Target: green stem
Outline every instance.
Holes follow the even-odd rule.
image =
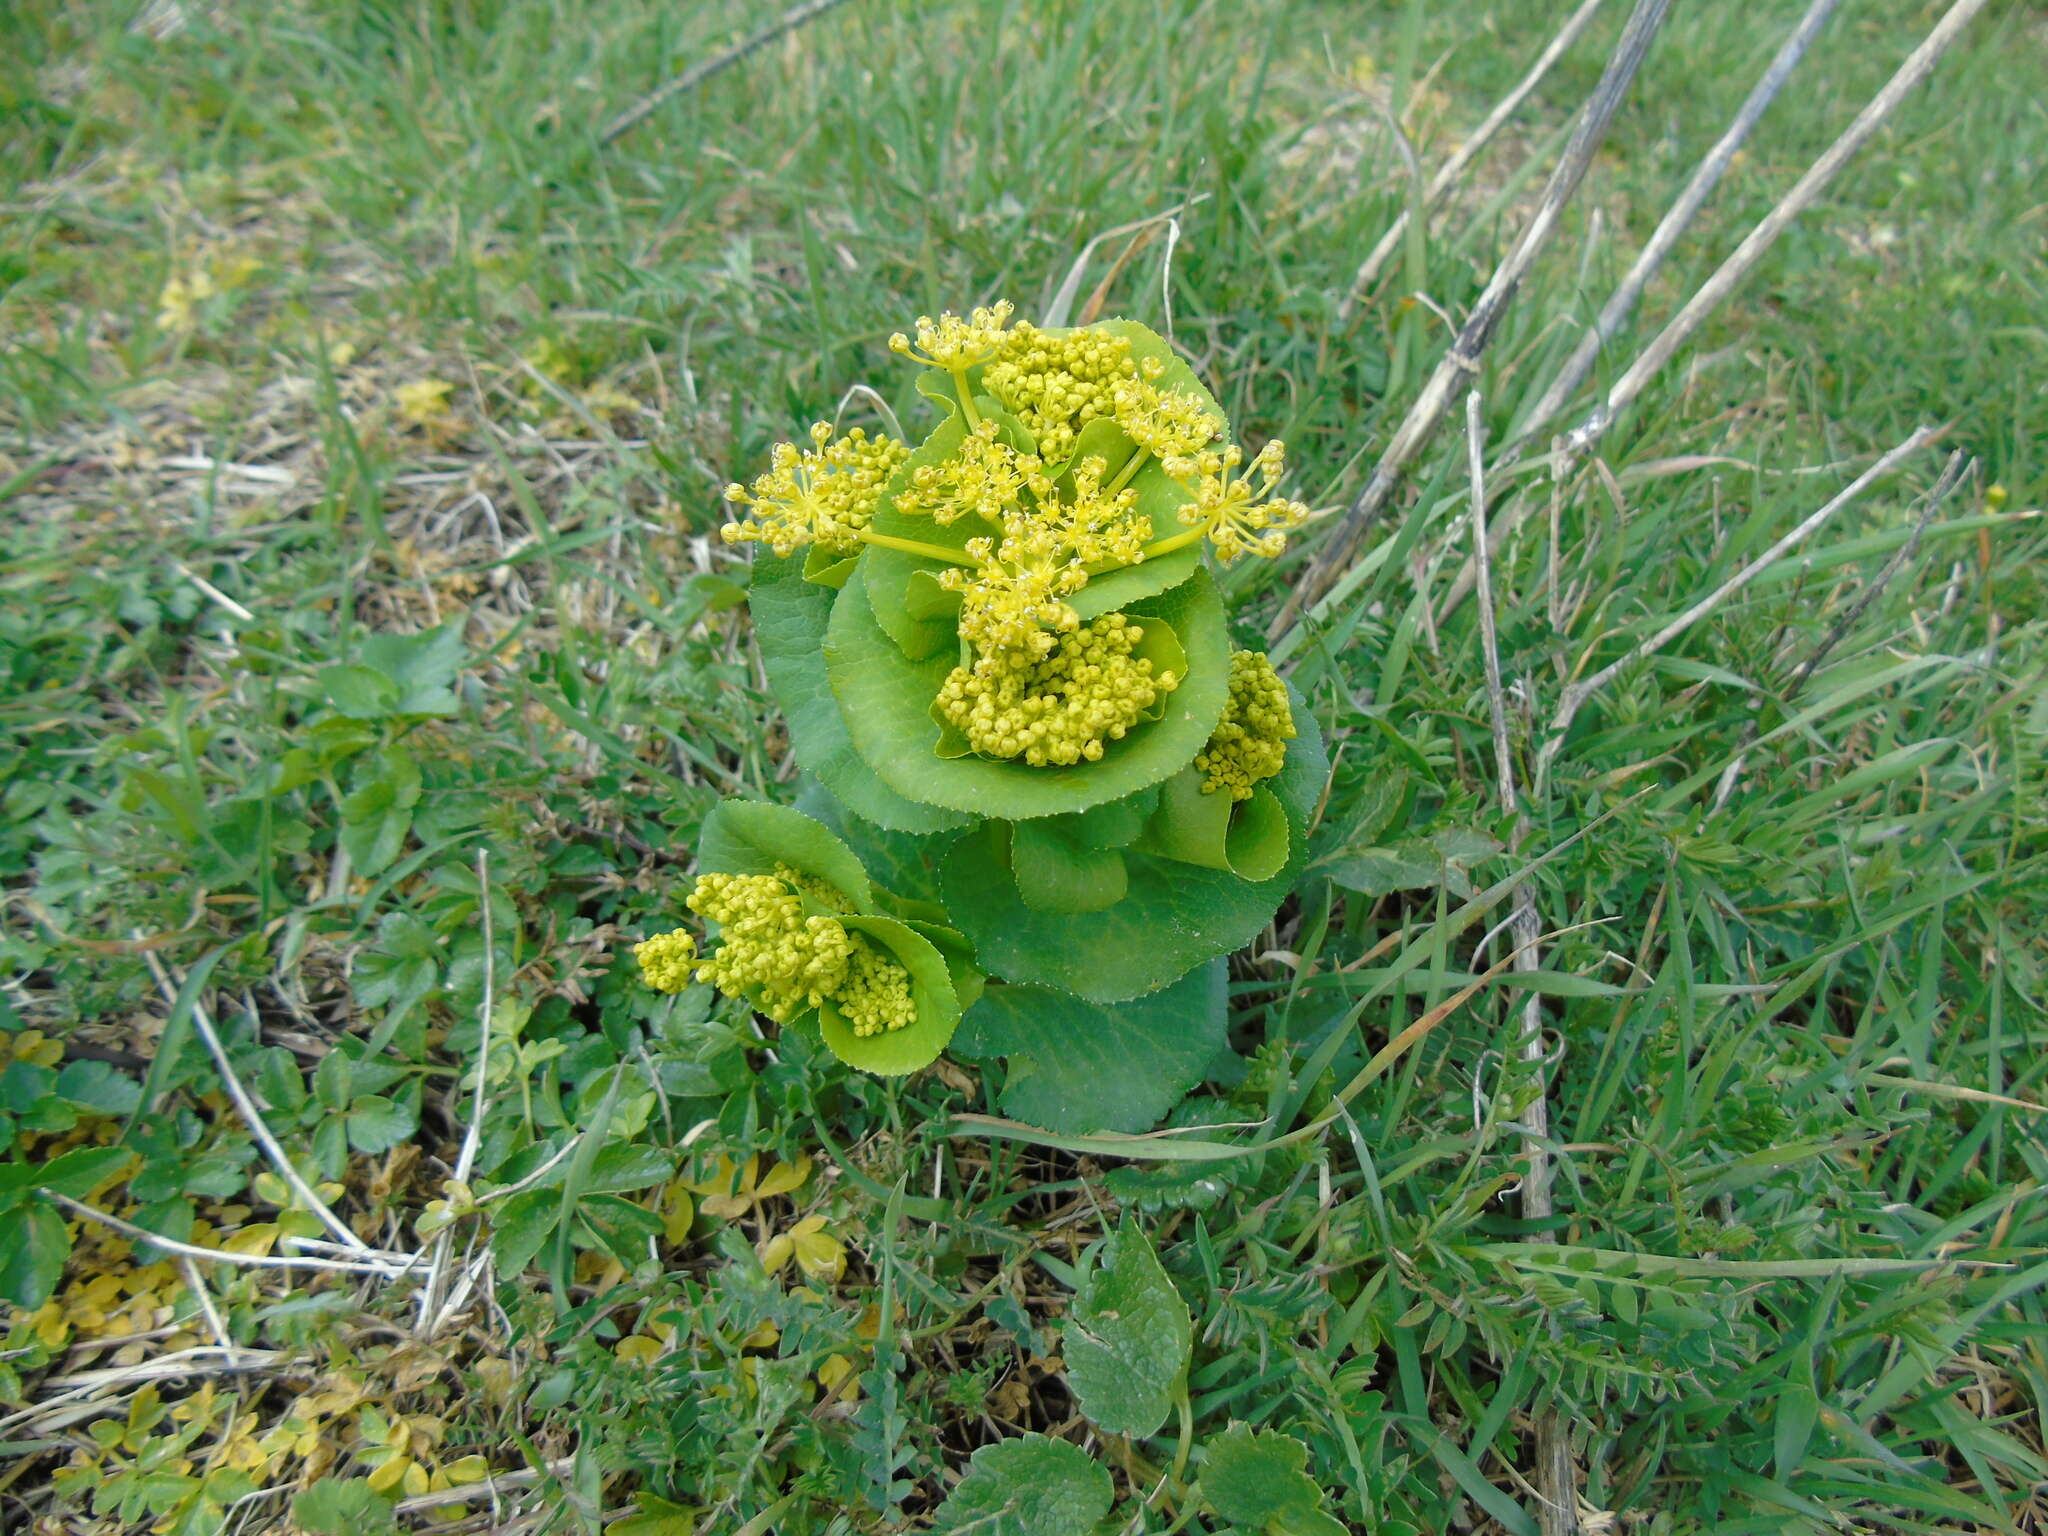
[[[1190,1399],[1184,1378],[1177,1386],[1175,1402],[1179,1417],[1180,1431],[1173,1467],[1173,1480],[1176,1485],[1185,1486],[1185,1474],[1192,1444],[1193,1429]]]
[[[949,370],[954,382],[966,425],[970,432],[976,429],[981,421],[973,401],[971,388],[964,369]]]
[[[861,541],[870,545],[887,548],[956,566],[972,567],[975,563],[960,551],[918,541],[898,538],[878,533],[871,528],[865,528],[858,533]]]
[[[1204,522],[1146,546],[1142,552],[1141,560],[1149,560],[1175,551],[1197,542],[1210,532],[1211,524]]]
[[[1136,475],[1152,457],[1150,451],[1140,448],[1125,465],[1105,491],[1107,495],[1113,496],[1125,488]]]

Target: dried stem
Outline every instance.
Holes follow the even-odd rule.
[[[304,1207],[313,1213],[344,1245],[367,1254],[369,1246],[335,1214],[299,1173],[268,1126],[234,1070],[202,1001],[194,996],[191,1008],[192,1020],[221,1075],[225,1087],[238,1112],[282,1180]],[[178,992],[162,964],[152,952],[144,957],[166,998],[174,1003]]]
[[[1540,796],[1547,786],[1549,768],[1582,705],[1622,671],[1661,649],[1773,566],[1787,552],[1818,530],[1821,526],[1904,459],[1938,436],[1938,428],[1923,426],[1864,471],[1856,480],[1774,543],[1762,555],[1617,660],[1564,690],[1547,739],[1537,754],[1534,777],[1535,792]]]
[[[1710,149],[1588,331],[1514,434],[1517,443],[1531,436],[1558,413],[1591,373],[1599,351],[1629,318],[1646,287],[1714,191],[1737,152],[1788,81],[1840,0],[1813,0],[1799,24],[1785,40],[1719,140]]]
[[[1479,372],[1481,360],[1526,275],[1555,234],[1635,74],[1665,18],[1670,0],[1636,0],[1635,8],[1527,227],[1475,304],[1465,324],[1385,450],[1363,490],[1328,537],[1279,612],[1268,634],[1275,642],[1293,624],[1298,614],[1326,593],[1392,500],[1413,462],[1449,413],[1459,385]]]
[[[1983,9],[1988,0],[1958,0],[1838,139],[1816,161],[1610,388],[1605,400],[1568,435],[1568,450],[1577,456],[1586,453],[1640,394],[1650,379],[1662,370],[1714,309],[1739,285],[1794,219],[1814,203],[1831,180],[1860,149],[1912,90],[1926,79],[1963,28]]]
[[[253,1268],[316,1270],[368,1275],[389,1279],[402,1275],[403,1269],[378,1261],[367,1259],[333,1260],[301,1255],[256,1255],[199,1247],[154,1232],[45,1187],[37,1192],[78,1216],[180,1256]]]
[[[601,145],[611,145],[666,103],[774,41],[841,4],[844,0],[804,0],[788,9],[779,19],[740,43],[694,65],[656,88],[608,124],[599,136]]]
[[[476,862],[484,956],[479,1045],[476,1060],[476,1082],[471,1104],[471,1120],[464,1134],[452,1180],[466,1186],[472,1174],[485,1116],[487,1083],[494,1007],[494,938],[487,849],[479,848]],[[442,1228],[433,1241],[427,1281],[421,1293],[418,1327],[424,1336],[431,1338],[443,1324],[448,1307],[447,1282],[454,1233],[451,1226]]]
[[[1532,828],[1516,788],[1487,538],[1482,394],[1476,389],[1468,392],[1466,404],[1471,530],[1477,576],[1482,653],[1500,804],[1514,815],[1510,853],[1523,847]],[[1521,1193],[1522,1215],[1531,1224],[1553,1215],[1541,994],[1530,988],[1522,1005],[1519,1054],[1531,1073],[1535,1093],[1517,1116],[1522,1129],[1522,1158],[1526,1168]],[[1540,1521],[1545,1536],[1571,1536],[1579,1530],[1577,1471],[1571,1453],[1569,1429],[1554,1406],[1544,1406],[1535,1417],[1536,1487],[1541,1504]],[[1513,893],[1510,923],[1515,945],[1512,968],[1520,974],[1540,969],[1541,924],[1532,879],[1523,879]]]
[[[1436,209],[1496,134],[1510,120],[1558,61],[1583,35],[1605,0],[1585,0],[1541,53],[1525,75],[1439,169],[1429,183],[1421,203],[1425,218]],[[1371,287],[1406,233],[1411,212],[1403,209],[1359,267],[1338,312],[1338,326],[1344,326],[1363,293]]]

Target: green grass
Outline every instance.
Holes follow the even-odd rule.
[[[163,1347],[92,1339],[201,1323],[181,1275],[95,1311],[83,1288],[136,1270],[117,1248],[81,1246],[42,1325],[17,1317],[0,1357],[0,1524],[87,1530],[282,1528],[298,1481],[362,1482],[416,1426],[421,1473],[474,1454],[528,1479],[501,1494],[510,1530],[855,1532],[919,1528],[978,1446],[1032,1429],[1080,1443],[1115,1475],[1118,1531],[1225,1530],[1172,1472],[1176,1433],[1129,1444],[1081,1420],[1058,1354],[1082,1253],[1125,1216],[1150,1233],[1195,1322],[1189,1409],[1204,1440],[1238,1420],[1298,1436],[1340,1515],[1370,1532],[1534,1531],[1534,1415],[1564,1413],[1590,1506],[1647,1533],[2040,1530],[2048,1251],[2042,829],[2044,392],[2038,7],[1998,3],[1619,429],[1560,501],[1556,597],[1541,514],[1494,571],[1522,785],[1562,693],[1731,575],[1922,421],[1979,464],[1867,607],[1941,465],[1929,452],[1581,711],[1529,816],[1547,941],[1533,982],[1491,981],[1341,1105],[1367,1058],[1506,954],[1467,898],[1520,863],[1439,858],[1503,844],[1474,605],[1433,623],[1465,556],[1463,446],[1447,435],[1366,552],[1379,562],[1291,657],[1338,758],[1313,872],[1267,941],[1233,962],[1234,1047],[1179,1122],[1321,1127],[1259,1156],[1150,1165],[989,1136],[952,1118],[993,1105],[993,1062],[878,1082],[705,998],[658,999],[635,984],[625,944],[673,922],[698,821],[724,792],[794,793],[794,770],[751,652],[717,492],[864,383],[910,420],[918,401],[883,341],[913,315],[1008,295],[1032,314],[1100,229],[1186,204],[1168,278],[1177,340],[1248,436],[1285,435],[1306,500],[1348,501],[1541,183],[1541,154],[1596,76],[1622,7],[1564,64],[1467,198],[1343,326],[1336,297],[1407,193],[1373,96],[1394,89],[1432,166],[1542,46],[1559,6],[853,2],[599,148],[609,116],[728,37],[725,10],[638,3],[193,6],[160,38],[121,8],[30,2],[0,19],[0,854],[5,1102],[18,1163],[119,1134],[127,1117],[148,1173],[94,1195],[168,1235],[272,1222],[287,1203],[161,982],[193,975],[274,1129],[371,1243],[405,1251],[459,1155],[491,934],[494,1050],[477,1192],[508,1186],[573,1144],[556,1174],[453,1230],[532,1234],[530,1283],[502,1284],[423,1356],[407,1288],[208,1268],[211,1294],[237,1343],[280,1352],[267,1373],[109,1391],[97,1415],[52,1414],[56,1377]],[[1496,440],[1546,379],[1800,8],[1676,6],[1567,229],[1514,307],[1480,380]],[[1848,4],[1650,296],[1623,361],[1845,124],[1937,12]],[[710,1181],[714,1157],[817,1160],[796,1190],[653,1238],[604,1191],[661,1201],[678,1176]],[[1544,993],[1559,1214],[1532,1233],[1514,1201],[1530,1072],[1512,1058],[1526,985]],[[818,1214],[850,1254],[837,1283],[764,1279],[755,1244]],[[1116,277],[1107,308],[1164,327],[1158,240]],[[1301,568],[1232,570],[1246,640]],[[550,1223],[582,1202],[582,1253]]]

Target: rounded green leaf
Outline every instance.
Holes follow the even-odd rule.
[[[1251,941],[1272,917],[1305,863],[1307,827],[1330,771],[1320,734],[1305,704],[1290,690],[1298,732],[1281,773],[1263,786],[1274,796],[1289,834],[1287,859],[1271,878],[1259,881],[1130,848],[1124,852],[1129,892],[1113,906],[1078,917],[1038,910],[1026,902],[1010,870],[983,832],[954,845],[942,871],[943,902],[989,972],[1008,980],[1060,987],[1102,1004],[1149,994],[1211,957],[1228,953]]]
[[[861,576],[869,585],[880,627],[911,659],[922,659],[952,648],[957,640],[956,620],[932,610],[937,575],[948,567],[944,562],[873,544],[861,556]],[[919,469],[942,461],[958,449],[967,432],[958,414],[947,416],[897,470],[886,484],[870,526],[874,533],[959,551],[966,564],[965,545],[972,539],[995,534],[992,526],[976,516],[963,516],[946,525],[930,517],[906,515],[896,509],[895,499]]]
[[[778,863],[821,880],[846,895],[853,911],[874,911],[874,897],[861,862],[847,845],[822,823],[797,809],[767,802],[727,799],[716,805],[704,821],[696,858],[701,871],[737,875],[774,875]]]
[[[938,1511],[933,1536],[1072,1536],[1092,1530],[1111,1509],[1115,1491],[1110,1473],[1076,1445],[1036,1433],[983,1446],[972,1455],[967,1472]]]
[[[1163,785],[1160,803],[1139,846],[1142,851],[1191,864],[1228,871],[1247,881],[1264,881],[1279,873],[1288,861],[1291,839],[1285,810],[1266,784],[1256,786],[1251,797],[1239,802],[1224,794],[1203,791],[1203,773],[1191,765]]]
[[[855,750],[826,677],[821,652],[836,591],[802,580],[800,561],[780,559],[762,550],[755,557],[749,603],[756,635],[771,686],[783,711],[797,761],[856,816],[893,832],[928,834],[969,826],[975,818],[904,798],[886,786]]]
[[[1020,893],[1027,904],[1038,910],[1066,914],[1089,914],[1113,905],[1125,896],[1129,884],[1122,854],[1118,850],[1094,848],[1077,841],[1060,824],[1070,818],[1043,818],[1015,824],[1011,839],[1011,867]]]
[[[861,570],[847,583],[834,603],[825,649],[828,676],[854,747],[888,786],[903,798],[971,814],[1021,820],[1080,811],[1160,782],[1193,759],[1220,720],[1228,685],[1228,635],[1221,599],[1205,569],[1183,585],[1135,604],[1128,611],[1133,618],[1156,618],[1173,629],[1188,659],[1187,677],[1164,699],[1161,719],[1136,725],[1124,739],[1108,744],[1100,761],[1062,768],[993,761],[974,756],[945,759],[938,754],[942,731],[930,716],[930,707],[954,661],[949,655],[912,662],[877,626]]]
[[[807,778],[796,799],[797,808],[825,825],[853,851],[873,883],[899,899],[934,904],[940,902],[940,871],[944,856],[963,829],[921,834],[891,830],[854,813],[819,780]]]
[[[1228,1041],[1224,963],[1215,960],[1164,989],[1111,1008],[1054,988],[1028,985],[991,985],[968,1013],[952,1046],[954,1055],[975,1058],[999,1056],[1007,1059],[1000,1108],[1013,1117],[1060,1133],[1137,1132],[1148,1129],[1200,1081],[1206,1068]]]
[[[890,918],[869,915],[843,917],[845,929],[864,935],[884,949],[909,972],[917,1019],[906,1027],[868,1036],[858,1036],[829,1001],[817,1011],[822,1038],[834,1055],[851,1066],[880,1075],[904,1075],[933,1062],[954,1035],[962,1013],[947,960],[929,938],[909,925]]]

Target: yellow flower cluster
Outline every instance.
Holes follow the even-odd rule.
[[[1197,454],[1216,437],[1216,427],[1196,398],[1182,391],[1158,386],[1166,367],[1157,358],[1146,358],[1135,375],[1118,383],[1113,391],[1114,413],[1118,425],[1142,448],[1164,460]]]
[[[915,320],[916,343],[900,331],[889,338],[890,349],[900,355],[951,372],[962,372],[987,360],[1007,339],[1003,332],[1014,307],[1007,301],[1000,301],[992,307],[976,308],[965,321],[949,312],[941,315],[937,321],[922,315]]]
[[[897,509],[908,516],[928,516],[945,526],[972,512],[991,522],[1000,521],[1005,509],[1017,503],[1027,488],[1047,484],[1039,474],[1042,462],[1037,456],[1020,453],[999,438],[996,422],[984,419],[966,436],[958,449],[942,463],[922,465],[911,474],[909,486],[895,497]]]
[[[1165,694],[1179,685],[1176,674],[1156,671],[1152,660],[1132,655],[1145,630],[1119,613],[1110,613],[1060,638],[1038,659],[1019,652],[983,653],[969,666],[956,667],[943,683],[936,705],[942,717],[964,736],[973,751],[996,759],[1022,758],[1029,766],[1064,766],[1101,759],[1106,742],[1120,739]]]
[[[1142,558],[1150,523],[1136,511],[1136,491],[1107,492],[1102,483],[1108,465],[1100,456],[1089,456],[1074,467],[1071,500],[1058,500],[1051,482],[1035,471],[1028,485],[1037,505],[1007,507],[996,519],[1002,536],[971,539],[964,550],[976,567],[947,569],[937,578],[943,587],[964,594],[959,633],[974,648],[986,654],[1014,653],[1034,662],[1043,658],[1061,634],[1075,630],[1079,618],[1064,599],[1086,585],[1089,567],[1133,564]]]
[[[837,554],[854,555],[861,549],[860,532],[870,523],[885,483],[909,454],[907,446],[880,434],[870,438],[861,428],[835,440],[830,425],[820,422],[810,428],[811,450],[800,452],[793,443],[778,444],[771,455],[771,470],[755,480],[751,491],[736,482],[726,487],[725,500],[753,509],[742,521],[725,524],[720,533],[727,544],[749,541],[764,542],[785,559],[796,549],[815,543]]]
[[[1117,416],[1117,389],[1140,378],[1127,338],[1085,329],[1055,336],[1022,321],[1007,336],[981,377],[985,389],[1030,430],[1040,458],[1056,465],[1071,455],[1078,432],[1092,419]]]
[[[844,895],[822,880],[778,863],[772,875],[700,874],[686,904],[692,912],[720,927],[720,942],[708,957],[700,960],[694,938],[683,928],[648,938],[632,948],[646,982],[660,992],[680,992],[692,979],[709,982],[728,996],[745,998],[778,1023],[829,1001],[845,1016],[856,1034],[869,1035],[914,1024],[917,1015],[908,971],[896,960],[830,915],[805,915],[805,898],[844,910]]]
[[[1278,775],[1285,763],[1286,743],[1297,735],[1286,688],[1264,652],[1237,651],[1232,654],[1228,697],[1221,721],[1194,764],[1204,774],[1203,793],[1228,792],[1234,801],[1250,799],[1255,782]]]
[[[1272,558],[1284,551],[1286,534],[1306,522],[1310,510],[1301,502],[1271,497],[1284,472],[1284,446],[1278,439],[1268,442],[1239,474],[1243,453],[1236,445],[1165,460],[1166,471],[1182,481],[1194,478],[1195,500],[1179,509],[1179,519],[1186,527],[1203,527],[1219,560],[1227,564],[1246,553]],[[1255,488],[1253,475],[1261,478]]]

